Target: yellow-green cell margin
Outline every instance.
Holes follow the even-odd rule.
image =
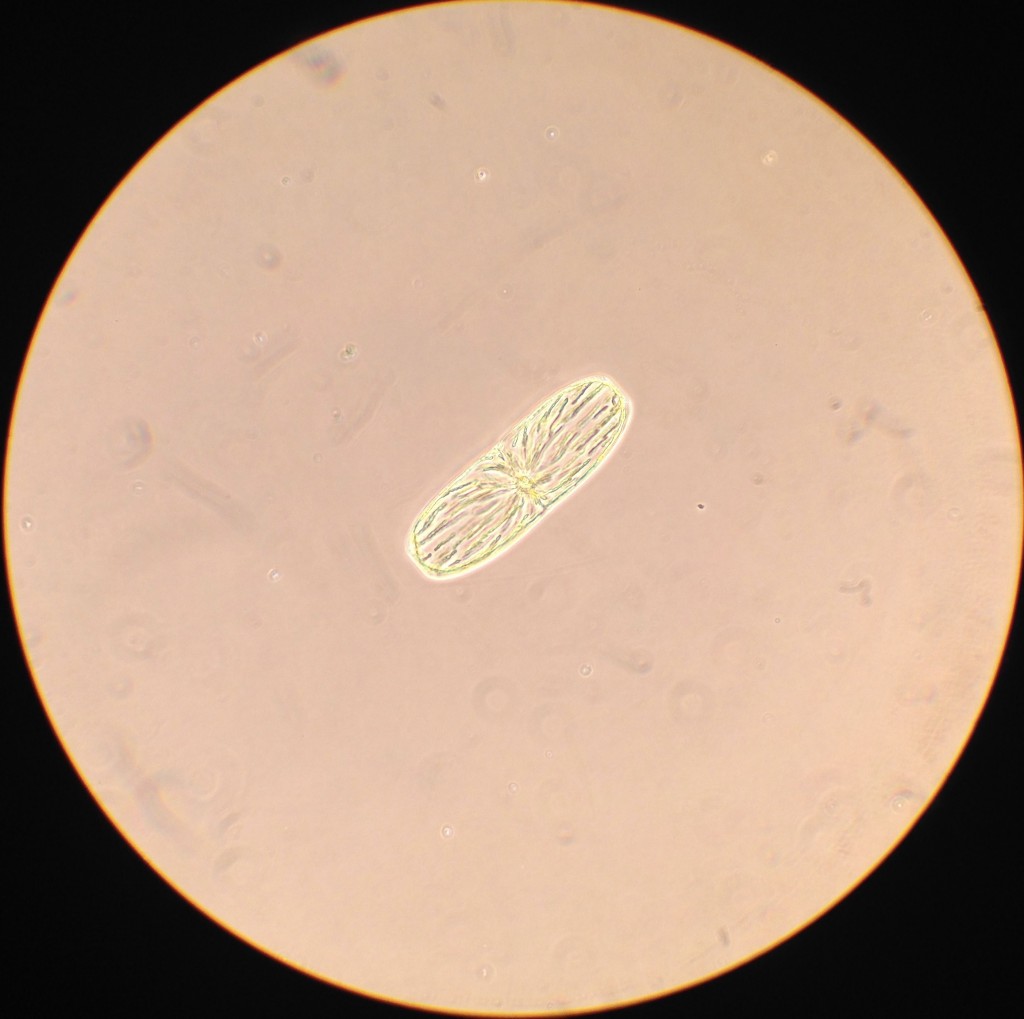
[[[624,434],[631,415],[631,403],[621,388],[607,376],[591,376],[567,385],[539,405],[430,500],[410,528],[406,550],[415,564],[431,579],[454,578],[488,563],[515,544],[547,511],[578,489],[609,456]]]

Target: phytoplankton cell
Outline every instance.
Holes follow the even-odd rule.
[[[630,402],[620,387],[609,378],[595,375],[572,383],[548,398],[505,434],[429,501],[411,527],[407,546],[410,557],[425,574],[436,579],[453,577],[486,564],[519,540],[558,503],[577,490],[621,441],[630,416]]]

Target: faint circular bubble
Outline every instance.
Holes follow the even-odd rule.
[[[991,350],[991,333],[980,316],[972,316],[961,320],[960,327],[955,336],[954,352],[962,360],[968,362],[974,362],[978,357]]]
[[[835,327],[830,330],[830,335],[833,341],[839,349],[846,351],[855,351],[860,349],[863,344],[863,338],[859,332],[855,329]]]
[[[536,820],[548,837],[558,846],[569,846],[575,844],[579,837],[579,827],[587,798],[585,788],[573,775],[563,774],[543,780],[538,786],[532,799]]]
[[[453,825],[443,825],[440,830],[441,837],[446,840],[454,839],[455,831]]]
[[[490,169],[485,166],[478,166],[474,172],[474,179],[477,184],[485,184],[490,181],[492,174]]]
[[[834,665],[844,664],[848,661],[850,654],[850,644],[849,639],[845,631],[839,628],[832,626],[821,630],[821,638],[824,656],[827,661]]]
[[[115,658],[131,662],[148,662],[160,656],[167,649],[167,641],[162,626],[155,616],[139,612],[131,612],[118,617],[108,625],[108,647]]]
[[[847,854],[853,851],[864,824],[864,814],[859,798],[849,787],[836,787],[827,792],[799,826],[799,835],[803,844],[812,848],[814,852],[830,855],[835,853]]]
[[[931,479],[921,471],[907,471],[898,475],[893,482],[890,491],[890,500],[900,514],[913,519],[922,519],[928,516],[934,511],[937,501]]]
[[[546,140],[552,142],[557,140],[561,133],[559,128],[554,125],[549,125],[544,132],[544,136]]]
[[[224,779],[218,763],[214,757],[209,756],[198,761],[189,767],[185,780],[188,795],[198,803],[206,804],[214,800],[224,785]]]
[[[702,721],[712,715],[714,707],[711,690],[707,685],[689,680],[676,682],[669,690],[668,697],[670,716],[675,723],[688,726]]]
[[[731,672],[742,674],[749,673],[756,663],[755,639],[751,629],[742,625],[732,624],[724,627],[715,634],[712,640],[712,655],[715,662]]]
[[[116,699],[123,699],[129,696],[133,692],[134,684],[129,676],[122,674],[117,674],[110,679],[107,685],[108,692]]]
[[[568,846],[574,844],[577,838],[575,829],[569,825],[561,825],[557,830],[555,834],[555,841],[562,846]]]
[[[128,417],[115,422],[108,431],[107,444],[108,453],[119,467],[126,469],[132,469],[143,463],[152,451],[153,439],[148,423],[142,418]]]
[[[339,350],[338,359],[344,363],[352,363],[359,357],[359,347],[354,343],[347,343]]]
[[[624,171],[619,171],[598,175],[589,179],[585,197],[585,203],[588,209],[593,212],[605,212],[622,204],[633,191],[632,182],[628,173]]]
[[[68,286],[54,297],[55,304],[60,307],[64,307],[73,303],[78,298],[78,291],[76,286],[72,284]]]
[[[88,764],[96,778],[106,781],[120,770],[123,770],[130,755],[127,749],[123,732],[113,726],[104,724],[95,730],[90,730],[80,749],[81,756]]]
[[[927,705],[933,703],[938,693],[938,689],[933,679],[927,675],[920,675],[900,681],[896,688],[895,695],[898,701],[907,705]]]
[[[531,582],[525,592],[527,600],[534,603],[546,603],[556,601],[561,590],[558,578],[545,578]]]
[[[910,790],[906,789],[902,789],[891,797],[889,801],[889,809],[895,813],[903,813],[914,809],[920,798],[917,794]]]
[[[473,707],[478,716],[488,721],[498,721],[508,718],[514,710],[516,698],[514,685],[507,679],[500,677],[487,677],[480,681],[473,690],[471,697]]]
[[[222,118],[218,111],[207,108],[196,111],[195,115],[183,122],[179,129],[183,131],[186,142],[197,155],[208,158],[215,154],[222,140]]]
[[[346,68],[344,60],[335,52],[321,45],[313,45],[300,51],[299,60],[312,81],[321,86],[328,87],[335,85],[344,75]]]
[[[427,793],[433,793],[440,789],[457,769],[454,756],[447,752],[439,751],[425,755],[418,763],[414,769],[415,784],[419,791]]]
[[[255,335],[251,335],[239,342],[237,355],[239,360],[253,364],[259,361],[263,356],[265,352],[265,345],[259,342]]]
[[[31,532],[35,527],[35,522],[31,516],[26,515],[21,518],[20,525],[21,529],[26,532]]]
[[[686,95],[684,89],[676,82],[669,82],[662,86],[658,97],[661,104],[669,110],[678,110],[686,101]]]
[[[563,938],[556,943],[552,951],[552,959],[556,968],[563,976],[573,980],[590,980],[594,971],[595,959],[593,948],[589,941],[583,936],[572,935]]]
[[[643,676],[652,672],[656,666],[653,654],[650,649],[644,646],[638,645],[623,647],[612,647],[604,649],[605,657],[614,665],[621,669],[637,675]]]
[[[590,677],[593,673],[594,670],[592,665],[588,663],[584,663],[579,666],[579,674],[584,677]]]
[[[569,709],[566,705],[556,702],[550,702],[539,705],[532,710],[530,717],[530,726],[534,736],[543,746],[559,746],[564,744],[570,737],[572,726],[572,717]]]
[[[694,376],[687,379],[685,385],[685,392],[691,403],[699,405],[706,403],[712,390],[706,379],[698,376]]]
[[[217,836],[225,840],[236,841],[241,837],[244,831],[243,816],[239,811],[231,811],[218,818],[215,824],[215,832]]]
[[[262,244],[257,247],[255,254],[255,260],[257,265],[262,268],[268,270],[276,269],[281,263],[282,258],[279,250],[273,244]]]
[[[213,860],[213,874],[217,881],[233,889],[251,889],[262,884],[266,869],[266,862],[260,853],[247,846],[235,846],[222,851]]]
[[[275,568],[271,568],[267,574],[267,579],[272,583],[277,583],[282,579],[282,575],[281,571]]]

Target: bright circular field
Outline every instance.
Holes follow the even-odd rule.
[[[38,693],[76,769],[125,839],[181,894],[242,939],[297,969],[372,997],[451,1013],[499,1015],[594,1011],[691,987],[766,952],[814,920],[870,875],[913,825],[953,768],[985,702],[1004,646],[1020,568],[1022,457],[1004,365],[975,290],[940,228],[895,170],[841,118],[797,85],[736,50],[676,26],[605,7],[551,3],[461,3],[403,11],[324,35],[257,68],[197,108],[136,166],[96,217],[58,279],[24,367],[8,450],[4,523],[12,593]]]

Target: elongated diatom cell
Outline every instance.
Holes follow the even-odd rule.
[[[452,577],[483,565],[515,543],[556,504],[576,490],[611,453],[625,431],[630,413],[629,399],[610,378],[593,376],[574,382],[548,398],[430,500],[414,522],[408,538],[408,553],[425,574],[435,578]]]

